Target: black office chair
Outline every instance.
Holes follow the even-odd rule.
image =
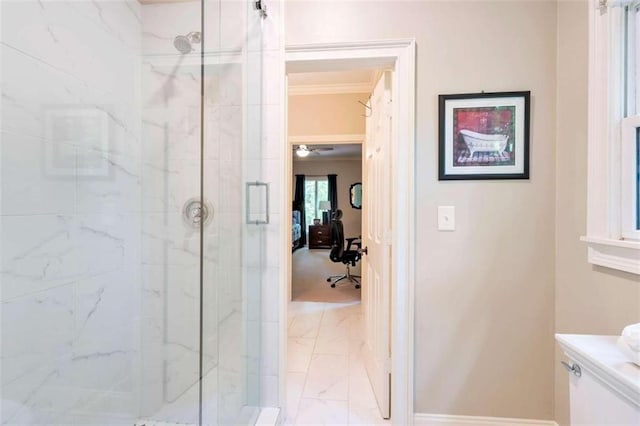
[[[335,288],[337,283],[344,280],[354,283],[356,290],[360,288],[360,276],[351,274],[350,270],[351,266],[355,267],[357,262],[361,259],[361,244],[359,237],[349,238],[346,239],[346,250],[344,241],[345,242],[343,225],[341,220],[343,213],[341,210],[337,210],[335,213],[331,223],[331,238],[332,248],[329,255],[332,262],[338,263],[340,262],[346,265],[346,274],[330,276],[326,281],[331,283],[331,287]]]

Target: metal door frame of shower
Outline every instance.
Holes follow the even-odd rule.
[[[416,39],[401,39],[360,42],[295,45],[285,47],[282,60],[283,64],[280,119],[279,126],[281,137],[280,154],[287,164],[292,164],[292,151],[287,140],[287,123],[286,74],[290,69],[298,72],[329,71],[368,68],[394,68],[393,87],[394,96],[393,111],[397,125],[396,135],[392,143],[392,156],[396,165],[392,177],[393,204],[392,244],[394,251],[392,258],[393,269],[391,295],[391,375],[391,403],[392,423],[399,425],[414,425],[414,303],[415,263],[415,169],[414,165],[415,137]],[[290,238],[291,219],[290,214],[282,226],[280,257],[280,363],[279,398],[286,411],[287,315],[291,265]],[[292,176],[284,166],[280,176],[285,188],[292,188]],[[280,194],[280,209],[284,212],[290,209],[288,192],[283,190]]]

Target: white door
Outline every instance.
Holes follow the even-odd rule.
[[[366,122],[366,137],[363,159],[363,247],[367,247],[367,254],[362,259],[363,284],[362,295],[365,329],[364,360],[382,417],[390,418],[390,300],[391,216],[391,142],[392,128],[391,105],[391,71],[383,73],[373,92]]]

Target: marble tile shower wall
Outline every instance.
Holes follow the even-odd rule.
[[[192,391],[197,369],[199,235],[182,220],[181,211],[185,201],[199,195],[199,69],[193,61],[177,56],[172,44],[174,36],[200,29],[198,2],[140,5],[138,1],[28,1],[1,2],[2,118],[0,229],[2,233],[0,268],[2,312],[2,424],[106,423],[162,413],[164,421],[191,421],[198,402]],[[207,66],[205,112],[204,193],[214,215],[204,234],[205,308],[205,416],[212,424],[233,418],[244,403],[278,406],[278,334],[280,218],[277,202],[272,202],[271,225],[259,228],[243,225],[243,183],[252,180],[270,181],[272,201],[278,200],[282,173],[278,130],[280,103],[280,3],[269,2],[269,18],[261,25],[240,26],[256,15],[243,1],[210,2],[206,3],[207,23],[205,45],[230,50],[248,46],[248,56],[227,60],[215,59]],[[244,65],[262,67],[258,78],[248,78]]]
[[[128,422],[137,407],[138,338],[141,272],[141,239],[142,183],[139,65],[141,15],[139,2],[133,0],[104,2],[40,1],[2,2],[2,28],[0,50],[2,61],[2,142],[1,209],[2,244],[0,268],[2,308],[2,424],[107,424],[103,413]]]

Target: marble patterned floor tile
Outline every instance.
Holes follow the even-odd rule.
[[[340,304],[334,303],[292,302],[289,306],[289,333],[294,326],[296,332],[310,337],[289,337],[287,368],[287,414],[284,425],[389,425],[391,421],[382,419],[366,370],[362,353],[364,345],[364,324],[362,308],[359,303]],[[323,313],[318,318],[318,311]],[[301,315],[302,320],[296,322]]]
[[[311,398],[326,399],[346,401],[348,396],[348,356],[342,355],[334,355],[314,354],[311,361],[303,394],[304,398]]]
[[[288,340],[288,346],[287,369],[288,372],[301,372],[305,373],[308,371],[316,340],[312,338],[300,338],[290,337]]]
[[[371,408],[370,407],[377,405],[374,393],[365,368],[363,363],[356,363],[350,362],[349,368],[348,381],[349,386],[348,397],[349,402],[355,406]]]
[[[348,416],[348,425],[381,425],[392,424],[390,420],[386,420],[381,418],[377,404],[367,405],[355,404],[349,401]]]
[[[299,406],[295,424],[298,425],[329,425],[336,426],[348,424],[348,403],[344,401],[323,400],[310,398],[302,398]]]
[[[361,302],[347,302],[343,303],[325,303],[325,313],[330,312],[335,312],[341,315],[345,315],[360,314],[362,313],[362,306]]]
[[[328,332],[321,328],[317,339],[316,340],[313,352],[315,354],[322,354],[345,355],[349,355],[349,340],[346,335],[339,333],[337,334]]]
[[[324,311],[326,303],[316,302],[302,302],[294,301],[289,303],[288,312],[290,316],[294,316],[298,314],[305,313],[309,313],[320,312]]]
[[[288,331],[288,337],[316,338],[317,337],[323,312],[306,313],[297,314]]]
[[[333,335],[343,335],[348,337],[350,332],[350,324],[351,324],[353,315],[346,314],[342,316],[338,316],[336,312],[324,312],[322,320],[320,324],[319,331],[324,331],[325,333],[329,333]]]
[[[288,424],[295,424],[295,420],[298,410],[299,403],[302,395],[306,378],[306,372],[301,373],[295,372],[287,372],[287,409],[285,423]]]

